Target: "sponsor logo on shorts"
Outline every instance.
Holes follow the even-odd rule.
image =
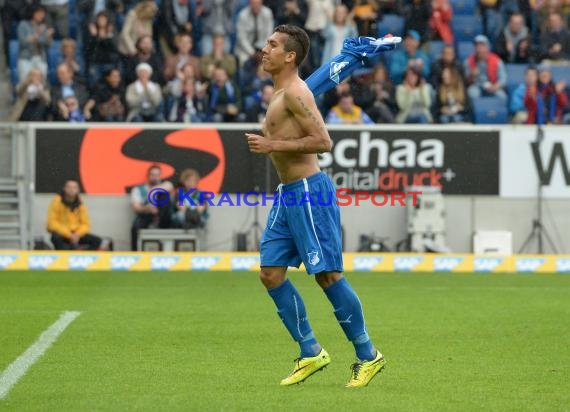
[[[315,265],[317,265],[320,261],[320,259],[318,255],[318,251],[307,252],[308,259],[308,263],[314,266]]]

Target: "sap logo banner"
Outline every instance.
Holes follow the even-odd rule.
[[[140,260],[140,256],[124,255],[111,256],[111,270],[128,270],[135,264]]]
[[[464,259],[460,257],[434,257],[434,271],[439,272],[450,272],[454,270]]]
[[[98,260],[98,257],[94,255],[78,255],[74,256],[70,256],[68,261],[69,269],[74,270],[84,270],[93,264]]]
[[[522,272],[529,273],[536,272],[545,262],[545,258],[516,258],[516,272]]]
[[[202,270],[207,271],[209,270],[220,261],[221,257],[217,256],[201,256],[197,257],[191,257],[191,266],[192,270]]]
[[[168,270],[178,263],[181,257],[171,256],[151,256],[151,270]]]
[[[498,266],[503,263],[503,258],[493,258],[479,257],[474,259],[474,272],[491,272]]]
[[[394,257],[394,271],[411,271],[419,264],[423,261],[423,257],[419,256],[408,256],[404,257]]]
[[[557,258],[556,261],[556,271],[559,273],[570,273],[570,259],[568,258]]]
[[[238,271],[242,270],[246,271],[254,269],[254,266],[258,266],[260,262],[259,257],[250,256],[252,257],[231,257],[231,270],[235,270]]]
[[[28,258],[28,266],[30,270],[45,270],[50,266],[58,259],[58,255],[29,255]]]
[[[356,256],[358,257],[354,257],[354,271],[371,271],[383,261],[383,256],[367,256],[361,257]]]
[[[0,255],[0,269],[5,269],[9,266],[16,261],[17,257],[16,255]]]

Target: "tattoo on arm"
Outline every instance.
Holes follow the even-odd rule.
[[[326,134],[326,130],[323,124],[319,121],[315,115],[307,106],[303,101],[301,97],[302,96],[297,96],[296,98],[304,111],[318,127],[321,133]],[[301,144],[303,150],[304,148],[305,144]]]

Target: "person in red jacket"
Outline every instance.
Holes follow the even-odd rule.
[[[449,2],[449,0],[432,0],[432,12],[429,23],[431,29],[433,33],[433,40],[441,40],[448,44],[454,44],[454,35],[450,25],[453,15],[453,11]]]
[[[477,99],[482,96],[492,96],[497,97],[507,102],[508,97],[504,89],[507,82],[507,76],[505,67],[499,56],[490,51],[490,44],[488,38],[483,35],[479,35],[474,38],[475,48],[475,53],[469,56],[465,62],[465,70],[467,83],[469,84],[468,90],[468,94],[471,100]]]

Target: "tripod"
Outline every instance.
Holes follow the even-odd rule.
[[[557,254],[558,251],[551,237],[543,224],[542,219],[543,188],[543,182],[542,177],[539,176],[538,182],[537,201],[537,216],[532,222],[532,229],[519,251],[519,253],[523,253],[528,247],[535,236],[538,244],[538,254],[544,254],[544,239],[545,238],[553,252]],[[538,124],[536,139],[534,144],[539,148],[544,136],[544,132],[542,126]]]

